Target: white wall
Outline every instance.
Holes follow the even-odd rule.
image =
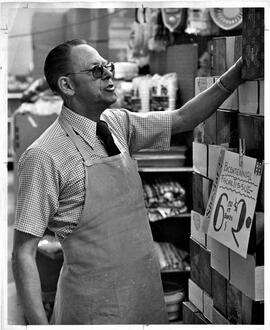
[[[31,69],[32,69],[33,61],[32,36],[31,38],[32,22],[32,17],[35,12],[66,12],[70,8],[62,9],[51,8],[47,9],[27,8],[10,8],[8,15],[8,28],[9,32],[8,43],[8,73],[15,75],[23,75],[28,74]],[[18,34],[28,34],[27,36],[19,37],[14,38],[13,36]]]

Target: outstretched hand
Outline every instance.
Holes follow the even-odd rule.
[[[245,81],[246,80],[242,79],[241,75],[243,64],[243,60],[241,56],[235,63],[235,64],[230,67],[220,78],[222,82],[222,83],[228,90],[232,90],[232,91]]]

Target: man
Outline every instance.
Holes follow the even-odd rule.
[[[175,111],[155,112],[136,114],[123,109],[106,109],[117,100],[113,80],[114,66],[109,63],[93,48],[84,41],[76,39],[62,44],[53,49],[46,58],[44,69],[46,79],[51,89],[63,98],[63,108],[59,117],[26,151],[21,158],[19,166],[19,184],[14,237],[13,260],[13,270],[18,293],[21,299],[26,317],[30,324],[49,324],[42,304],[40,280],[35,260],[37,245],[47,226],[54,232],[62,244],[64,256],[64,263],[60,274],[51,324],[159,324],[168,323],[158,263],[155,255],[151,233],[144,205],[141,181],[134,162],[129,155],[143,148],[169,149],[171,135],[177,133],[191,130],[214,112],[241,82],[241,59],[221,77],[220,81]],[[111,131],[115,145],[111,148],[115,151],[107,150],[99,135],[100,126],[104,127],[104,120]]]

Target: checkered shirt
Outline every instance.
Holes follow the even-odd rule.
[[[67,134],[56,120],[21,156],[18,166],[18,183],[17,202],[15,216],[15,229],[37,236],[42,237],[47,227],[54,232],[60,241],[69,235],[78,223],[82,213],[85,195],[85,172],[82,157]],[[122,147],[131,154],[145,148],[150,148],[164,150],[169,148],[171,133],[171,112],[167,111],[161,112],[134,113],[124,109],[107,109],[100,118],[107,122],[110,129],[117,138]],[[88,118],[79,115],[63,106],[60,116],[66,119],[71,125],[86,149],[91,153],[93,160],[108,156],[101,142],[96,136],[96,123]]]

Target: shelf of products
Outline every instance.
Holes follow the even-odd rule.
[[[138,166],[139,171],[142,172],[192,172],[193,170],[193,168],[191,167],[150,167]]]
[[[164,288],[164,293],[168,315],[170,323],[182,323],[182,301],[186,299],[188,280],[190,276],[190,261],[189,246],[191,210],[191,180],[193,168],[187,165],[186,153],[187,147],[179,146],[165,152],[145,152],[139,153],[134,157],[138,162],[138,168],[143,182],[144,194],[147,209],[156,252],[159,261],[162,280]]]

